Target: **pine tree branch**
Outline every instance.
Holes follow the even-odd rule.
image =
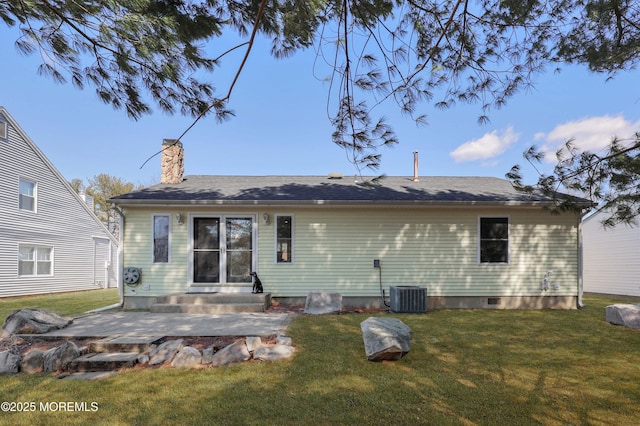
[[[212,109],[217,106],[221,106],[230,99],[234,87],[242,71],[252,49],[253,45],[265,7],[266,7],[267,0],[262,0],[254,23],[252,32],[249,41],[238,45],[226,51],[221,55],[217,59],[242,46],[247,45],[247,49],[240,65],[237,71],[226,95],[224,98],[214,100],[207,108],[202,111],[174,142],[173,144],[169,144],[162,149],[151,156],[140,166],[140,170],[152,159],[167,149],[181,141],[182,138]]]
[[[101,56],[96,48],[104,49],[112,54],[116,57],[120,57],[122,55],[118,51],[100,42],[81,29],[74,21],[63,14],[46,0],[42,1],[46,7],[60,19],[60,20],[68,25],[91,45],[94,47],[94,53],[97,57]],[[155,70],[147,64],[134,58],[129,57],[128,60],[143,68],[145,68],[154,73],[155,73]]]

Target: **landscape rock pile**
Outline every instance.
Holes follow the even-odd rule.
[[[252,360],[267,361],[274,361],[289,358],[295,354],[295,346],[278,343],[263,343],[261,338],[256,336],[250,336],[246,338],[239,338],[234,342],[222,348],[211,347],[197,348],[193,346],[186,345],[184,339],[167,340],[157,345],[151,345],[149,349],[137,355],[135,365],[141,367],[205,368],[218,367]],[[79,347],[71,340],[47,349],[31,348],[21,353],[18,344],[0,351],[0,373],[5,374],[25,373],[29,374],[66,372],[72,370],[73,363],[88,353],[88,346]],[[290,343],[290,338],[283,336],[277,336],[276,342],[280,339]],[[99,366],[96,370],[103,369]]]
[[[279,335],[262,338],[258,336],[217,338],[215,343],[210,340],[214,338],[190,338],[191,346],[182,338],[170,338],[158,339],[159,344],[152,344],[145,349],[122,353],[121,351],[104,353],[92,346],[95,342],[77,344],[73,341],[57,342],[34,342],[23,339],[16,334],[41,334],[51,330],[63,328],[72,321],[46,311],[30,309],[25,309],[11,314],[5,321],[3,336],[0,340],[0,374],[13,374],[21,372],[27,374],[68,372],[77,371],[99,371],[137,366],[148,367],[198,368],[217,367],[251,360],[274,361],[291,357],[295,352],[290,337]],[[117,364],[116,360],[126,360],[126,364]]]

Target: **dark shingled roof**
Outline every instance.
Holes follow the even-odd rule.
[[[525,194],[516,191],[507,180],[490,177],[421,177],[418,183],[406,177],[385,177],[379,185],[365,184],[352,177],[334,178],[323,176],[227,176],[191,175],[185,177],[180,184],[161,184],[112,198],[112,202],[118,205],[189,204],[241,205],[308,204],[369,204],[373,203],[412,204],[493,204],[497,205],[512,204],[519,205],[544,204],[553,202],[552,198],[539,194]]]

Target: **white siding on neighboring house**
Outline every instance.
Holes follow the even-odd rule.
[[[113,251],[114,247],[112,243],[108,238],[100,237],[94,237],[94,284],[97,286],[102,288],[117,287],[117,273],[113,266],[118,254]]]
[[[48,160],[4,109],[0,107],[0,120],[7,123],[7,140],[0,140],[0,297],[103,288],[107,276],[104,269],[105,262],[111,255],[110,268],[118,268],[115,255],[117,242]],[[21,275],[18,270],[20,246],[27,252],[29,247],[43,247],[52,249],[52,273],[47,275]],[[36,211],[19,209],[19,186],[20,178],[36,183]],[[109,286],[115,286],[115,273],[111,272]],[[96,275],[96,265],[99,261],[102,272]]]
[[[624,225],[619,225],[613,228],[604,228],[600,222],[606,217],[604,212],[599,212],[584,220],[582,231],[583,239],[583,253],[584,265],[583,270],[584,290],[588,292],[636,296],[640,296],[640,227],[631,227]]]

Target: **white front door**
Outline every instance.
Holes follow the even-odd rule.
[[[254,226],[255,222],[254,217],[246,215],[221,215],[217,216],[193,216],[191,226],[191,269],[192,287],[196,287],[203,291],[251,291],[252,283],[252,278],[250,274],[254,269]]]

